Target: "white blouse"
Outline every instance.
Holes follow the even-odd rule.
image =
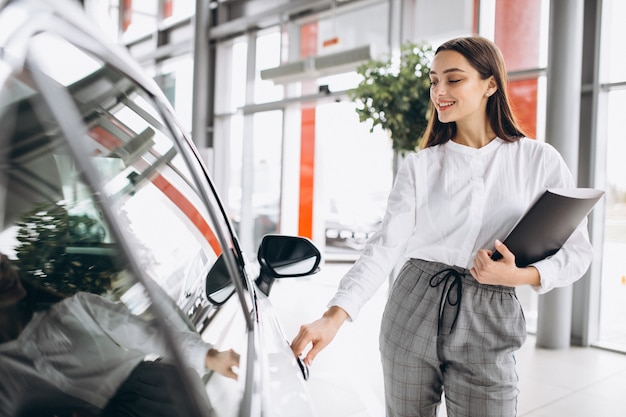
[[[338,291],[328,304],[342,307],[355,320],[363,304],[372,297],[397,264],[411,258],[438,262],[470,269],[479,249],[493,249],[495,239],[503,240],[531,203],[548,188],[574,187],[575,183],[569,170],[559,153],[549,144],[526,138],[510,143],[497,138],[478,150],[452,141],[408,155],[401,166],[388,199],[386,211],[381,229],[368,242],[361,256],[340,282]],[[533,264],[540,273],[541,285],[535,288],[540,293],[571,284],[582,276],[589,267],[593,255],[585,219],[559,251],[552,256]]]

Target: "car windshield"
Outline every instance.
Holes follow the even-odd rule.
[[[136,83],[109,65],[58,37],[44,32],[34,36],[30,43],[29,58],[25,66],[7,64],[8,60],[0,62],[0,251],[17,268],[27,288],[36,288],[50,295],[49,300],[62,300],[86,293],[124,304],[133,315],[146,319],[155,318],[154,297],[162,296],[170,310],[167,320],[200,332],[214,346],[245,352],[245,327],[228,330],[242,340],[220,340],[221,323],[211,329],[213,318],[222,311],[234,310],[242,319],[241,304],[232,296],[236,288],[224,260],[224,252],[234,253],[233,242],[226,238],[228,227],[215,196],[210,193],[201,194],[196,175],[203,175],[198,162],[184,155],[172,132],[175,128],[162,115],[163,109]]]

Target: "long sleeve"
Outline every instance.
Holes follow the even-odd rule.
[[[157,320],[147,321],[130,313],[123,303],[113,303],[101,297],[86,293],[80,293],[75,296],[92,318],[94,323],[117,344],[128,350],[138,351],[146,354],[156,354],[166,357],[170,357],[172,353],[167,345],[164,333],[167,330],[159,328]],[[166,323],[175,340],[176,345],[181,348],[183,358],[186,362],[186,365],[195,369],[201,374],[205,372],[205,360],[207,351],[212,347],[202,340],[199,334],[186,328],[182,322],[176,327],[176,322],[166,318]]]
[[[383,220],[382,228],[374,234],[365,247],[361,256],[340,282],[336,295],[328,304],[341,306],[349,315],[351,320],[356,319],[362,306],[372,297],[380,286],[389,276],[394,267],[404,256],[407,244],[413,233],[416,220],[415,206],[417,201],[414,170],[415,164],[406,163],[401,166],[388,199],[387,208]]]

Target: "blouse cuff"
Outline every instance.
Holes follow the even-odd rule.
[[[188,352],[187,361],[188,359],[188,365],[195,369],[202,376],[210,370],[206,367],[206,360],[208,352],[212,347],[210,344],[201,344],[196,346]]]
[[[530,286],[539,294],[543,294],[548,292],[554,287],[553,282],[553,278],[557,272],[553,264],[545,259],[530,265],[534,267],[538,270],[540,277],[540,285],[536,286]]]
[[[360,311],[360,303],[353,298],[346,294],[339,291],[330,301],[327,306],[328,308],[334,306],[340,307],[347,312],[348,316],[347,321],[354,321],[357,317]]]

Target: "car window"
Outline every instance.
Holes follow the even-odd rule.
[[[56,36],[44,32],[35,36],[30,44],[28,67],[0,71],[0,211],[0,250],[18,269],[26,287],[44,291],[55,303],[75,297],[89,311],[95,304],[92,295],[123,305],[135,316],[148,320],[155,318],[154,297],[164,293],[172,303],[166,321],[176,328],[189,327],[204,334],[206,340],[224,349],[232,348],[245,355],[245,326],[237,327],[235,318],[243,318],[240,302],[232,296],[235,288],[224,254],[236,252],[234,244],[222,235],[228,229],[217,201],[207,201],[192,173],[200,171],[196,160],[191,166],[171,134],[172,129],[151,97],[132,80],[96,58]],[[66,137],[67,125],[76,127],[74,141]],[[233,320],[215,320],[222,312],[234,316]],[[251,309],[251,298],[246,298],[246,315]],[[49,90],[41,94],[42,79]],[[233,382],[224,381],[219,392]],[[232,323],[232,328],[224,327],[224,322]],[[210,331],[213,324],[221,331]]]

